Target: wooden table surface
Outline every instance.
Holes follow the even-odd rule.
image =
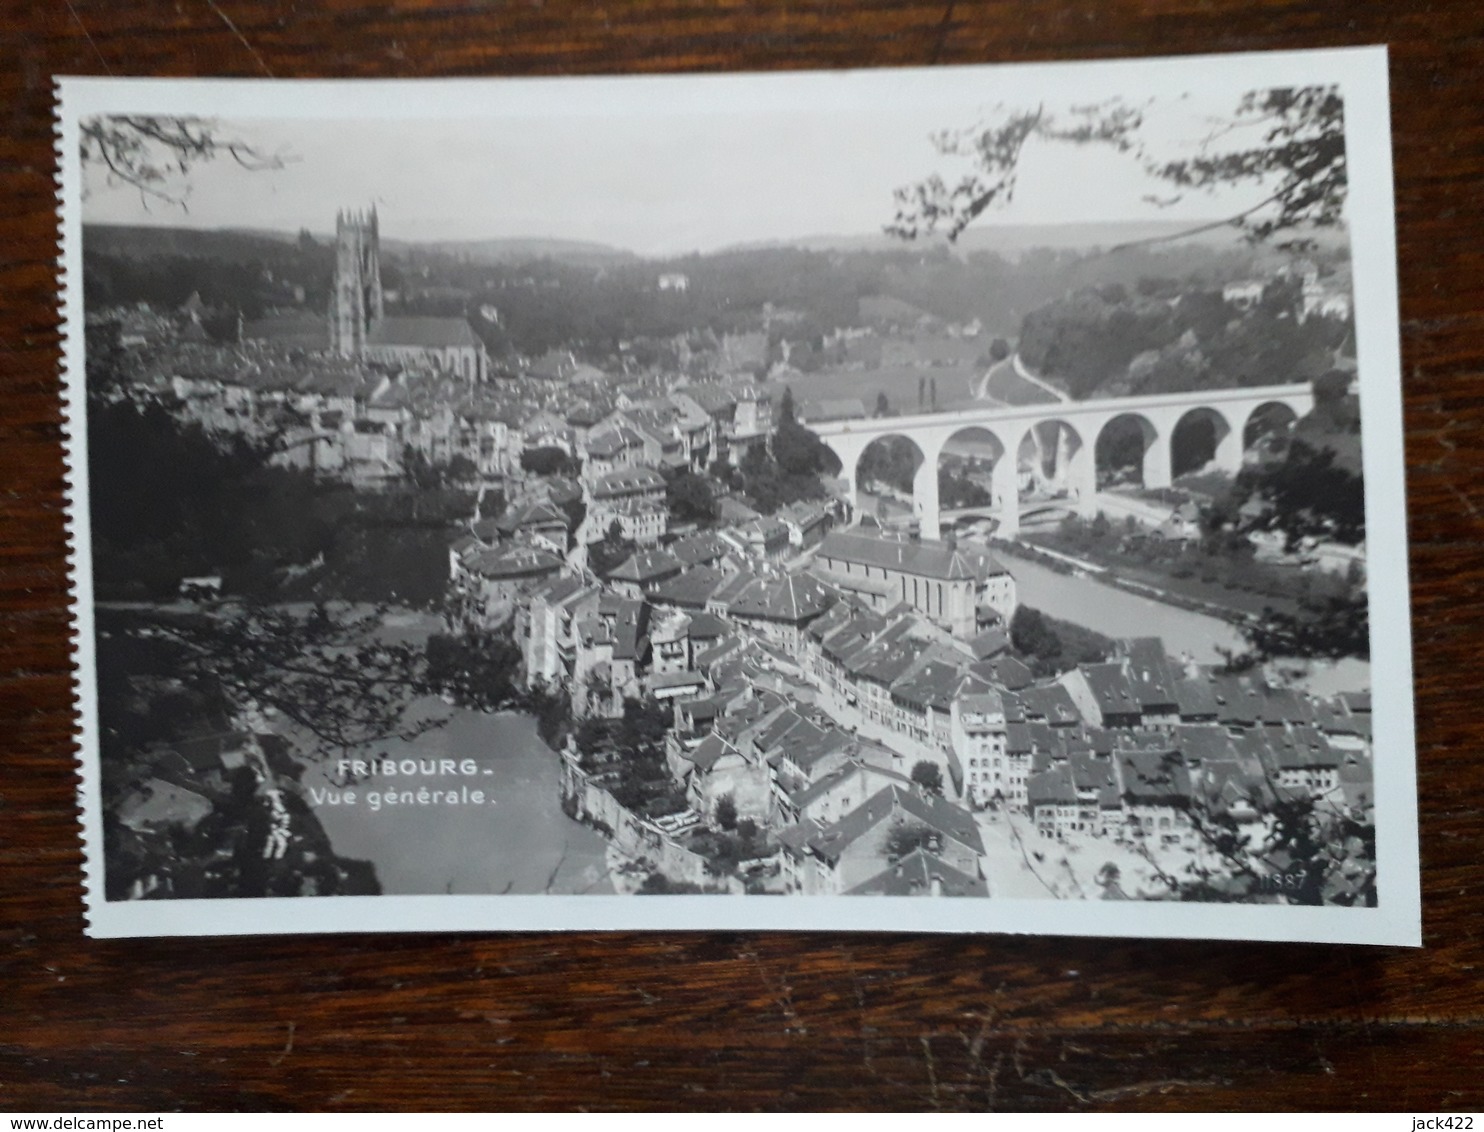
[[[1340,4],[1298,0],[1097,0],[926,4],[903,0],[768,0],[354,4],[348,0],[2,0],[4,134],[0,141],[0,885],[0,1109],[665,1107],[1282,1108],[1484,1109],[1484,883],[1478,639],[1484,571],[1484,386],[1474,387],[1484,363],[1484,7],[1473,0]],[[314,76],[514,75],[957,63],[1368,44],[1391,44],[1417,684],[1425,947],[1419,950],[1089,940],[741,934],[330,937],[96,942],[83,938],[72,756],[58,384],[51,76],[57,73]]]

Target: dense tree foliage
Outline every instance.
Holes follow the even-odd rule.
[[[581,471],[581,460],[555,445],[523,449],[520,456],[520,464],[523,470],[531,474],[541,476],[578,476]]]
[[[785,389],[780,409],[780,419],[770,443],[772,456],[781,474],[788,476],[834,476],[840,474],[841,466],[838,456],[815,434],[796,419],[791,390]]]
[[[1319,604],[1350,594],[1354,584],[1339,573],[1303,568],[1295,564],[1258,560],[1255,547],[1244,534],[1226,527],[1211,528],[1197,541],[1156,538],[1132,520],[1116,525],[1100,514],[1089,520],[1069,515],[1055,531],[1038,532],[1033,540],[1079,558],[1086,558],[1146,581],[1162,581],[1171,592],[1229,608],[1238,613],[1258,614],[1265,604],[1293,613],[1301,604]]]
[[[761,514],[770,515],[795,502],[823,499],[828,493],[817,474],[784,472],[766,448],[759,447],[752,450],[744,459],[736,477],[748,502]]]
[[[920,848],[934,853],[941,845],[942,834],[926,825],[915,822],[905,822],[893,827],[887,836],[884,846],[884,854],[888,861],[894,862],[903,858]]]
[[[934,762],[927,760],[920,760],[913,765],[910,775],[911,780],[928,792],[939,796],[943,794],[944,784],[941,768]]]
[[[392,737],[411,739],[436,725],[436,720],[414,710],[412,699],[430,690],[423,649],[381,634],[384,610],[314,605],[308,610],[252,605],[224,607],[202,614],[144,616],[147,623],[134,628],[175,650],[177,676],[186,686],[216,693],[234,705],[254,704],[285,719],[306,736],[306,747],[321,752],[341,750]]]
[[[282,815],[271,813],[260,792],[259,782],[252,769],[244,765],[231,772],[223,788],[206,788],[203,795],[211,809],[193,825],[141,831],[126,827],[116,815],[123,796],[105,793],[103,822],[105,891],[108,900],[179,898],[192,899],[380,895],[382,890],[371,862],[339,857],[306,801],[296,791],[280,790]],[[291,835],[282,854],[269,853],[270,838],[285,817]],[[163,768],[148,762],[135,765],[140,774]]]
[[[1315,408],[1289,429],[1272,432],[1257,461],[1245,468],[1218,498],[1208,517],[1213,528],[1242,525],[1282,531],[1291,545],[1308,536],[1331,537],[1352,544],[1364,537],[1364,491],[1359,400],[1349,392],[1351,376],[1341,371],[1330,371],[1313,381]],[[1260,519],[1243,519],[1237,511],[1253,500],[1266,506]]]
[[[590,717],[577,725],[572,739],[584,770],[601,775],[618,803],[637,813],[655,817],[686,808],[684,792],[677,790],[670,775],[664,752],[664,737],[673,723],[672,712],[651,697],[643,700],[630,698],[625,701],[620,719]]]
[[[1243,630],[1255,658],[1259,660],[1274,658],[1336,658],[1350,656],[1369,658],[1370,650],[1368,593],[1363,589],[1357,588],[1343,595],[1302,598],[1297,612],[1291,613],[1268,609],[1259,621]]]
[[[598,576],[603,577],[634,554],[637,549],[637,544],[624,536],[621,524],[615,518],[602,538],[587,547],[587,557],[589,568]]]
[[[820,438],[796,419],[791,392],[785,389],[777,428],[768,446],[756,446],[748,452],[732,479],[755,509],[766,515],[774,514],[778,509],[795,502],[825,498],[827,493],[820,477],[838,475],[842,469],[839,460]]]
[[[1096,663],[1107,659],[1115,649],[1113,641],[1091,630],[1053,618],[1032,607],[1019,605],[1011,621],[1010,630],[1012,644],[1017,654],[1038,677],[1056,675],[1081,663]]]
[[[635,891],[639,895],[689,895],[700,894],[705,891],[702,887],[691,882],[673,880],[661,872],[650,872]]]
[[[1349,321],[1315,314],[1304,317],[1299,281],[1281,280],[1267,284],[1261,300],[1245,310],[1223,300],[1220,291],[1186,290],[1176,304],[1157,296],[1132,294],[1119,285],[1078,291],[1029,313],[1023,323],[1018,348],[1021,357],[1035,372],[1064,386],[1074,399],[1175,392],[1214,387],[1249,387],[1313,379],[1332,366],[1335,350],[1350,337]]]
[[[1271,508],[1253,525],[1282,532],[1290,548],[1306,538],[1330,539],[1353,545],[1365,539],[1365,503],[1359,399],[1349,393],[1350,375],[1333,370],[1314,381],[1315,408],[1295,424],[1279,457],[1241,474],[1225,504],[1228,512],[1254,497],[1266,501]]]
[[[521,703],[525,689],[519,678],[524,656],[508,630],[471,629],[461,634],[435,634],[427,641],[425,681],[429,687],[450,698],[459,706],[486,711],[504,710]]]
[[[1202,247],[1135,249],[1116,257],[1090,256],[1080,250],[1039,248],[1010,257],[985,249],[952,256],[938,248],[814,252],[790,248],[751,249],[664,261],[630,261],[618,255],[599,263],[384,246],[382,282],[398,295],[391,312],[466,317],[496,358],[536,357],[552,349],[569,350],[599,366],[706,370],[704,360],[682,365],[683,354],[702,359],[717,350],[725,334],[762,329],[768,304],[791,314],[770,333],[768,364],[781,360],[786,341],[792,365],[807,372],[840,364],[840,347],[825,348],[825,338],[839,327],[870,324],[887,333],[894,324],[861,316],[860,299],[887,296],[919,309],[930,321],[967,322],[976,319],[999,336],[1014,335],[1028,312],[1075,289],[1117,282],[1132,288],[1141,277],[1183,278],[1197,272],[1221,281],[1251,273],[1257,254],[1247,249]],[[174,309],[196,292],[207,305],[253,318],[271,312],[296,312],[308,319],[322,318],[328,306],[335,247],[327,237],[147,228],[87,226],[84,236],[84,277],[89,310],[144,301],[159,309]],[[656,290],[655,276],[668,270],[687,273],[691,286],[683,293]]]
[[[1301,905],[1375,906],[1377,900],[1375,831],[1373,817],[1348,810],[1328,797],[1316,797],[1307,791],[1288,791],[1268,776],[1246,799],[1264,819],[1258,823],[1245,822],[1223,799],[1199,785],[1168,792],[1206,852],[1193,856],[1182,869],[1170,871],[1147,849],[1145,855],[1172,898],[1184,901],[1215,902],[1279,902]],[[1164,789],[1190,782],[1181,754],[1171,753],[1139,785]]]
[[[520,645],[514,641],[509,624],[495,629],[471,627],[457,634],[435,634],[427,640],[421,690],[446,698],[461,708],[482,711],[522,710],[535,717],[537,734],[549,747],[561,748],[571,727],[571,703],[566,687],[550,688],[539,680],[528,685],[522,680],[524,659]]]
[[[1334,540],[1353,545],[1362,540],[1365,534],[1364,487],[1363,477],[1345,468],[1342,456],[1334,448],[1314,446],[1306,436],[1295,436],[1286,457],[1265,474],[1254,476],[1250,482],[1273,505],[1272,513],[1263,523],[1283,532],[1290,547],[1309,537]]]
[[[755,823],[747,819],[736,821],[734,816],[733,824],[717,829],[702,829],[692,833],[687,848],[705,858],[708,872],[715,877],[736,876],[743,862],[755,859],[763,849],[758,840],[758,830]]]
[[[415,489],[423,491],[440,491],[446,488],[467,484],[478,478],[478,467],[467,457],[459,454],[446,461],[433,461],[413,446],[404,446],[402,458],[403,475]]]
[[[90,514],[95,578],[100,591],[143,596],[172,596],[183,576],[222,574],[230,591],[259,591],[283,568],[308,561],[332,549],[335,533],[317,504],[319,492],[308,474],[271,465],[272,447],[241,438],[210,435],[198,425],[181,423],[161,406],[94,400],[89,409]]]
[[[424,605],[438,601],[447,581],[447,539],[453,522],[468,516],[473,499],[465,489],[414,486],[380,493],[357,492],[343,485],[318,481],[306,471],[274,465],[272,444],[209,433],[194,424],[181,422],[160,406],[93,399],[88,431],[94,576],[100,598],[167,598],[175,595],[182,577],[219,575],[225,593],[263,599],[322,598]]]
[[[1333,542],[1354,546],[1366,540],[1365,499],[1358,399],[1349,393],[1349,375],[1330,371],[1314,382],[1315,409],[1295,424],[1278,457],[1243,470],[1229,493],[1213,506],[1207,516],[1208,539],[1245,538],[1257,530],[1280,534],[1290,552],[1313,542]],[[1244,631],[1255,657],[1312,656],[1369,656],[1368,596],[1363,575],[1341,579],[1329,574],[1330,584],[1299,593],[1296,609],[1269,609]]]
[[[903,436],[885,436],[871,442],[860,457],[856,471],[858,483],[863,487],[886,488],[905,495],[913,494],[916,473],[923,461],[923,455],[914,442]]]
[[[963,472],[944,467],[940,467],[938,476],[939,486],[939,504],[942,509],[951,510],[960,508],[983,507],[991,506],[993,499],[991,493],[979,483],[971,479]]]
[[[668,477],[666,485],[666,501],[671,515],[677,522],[686,523],[692,522],[706,524],[716,521],[719,512],[716,494],[711,481],[708,477],[689,470],[682,470]]]
[[[296,308],[315,314],[327,307],[333,271],[333,247],[306,253],[286,244],[280,249],[266,248],[251,258],[238,261],[173,254],[138,257],[85,250],[83,282],[85,301],[89,310],[102,310],[115,305],[145,302],[157,311],[176,310],[195,294],[209,307],[230,316],[230,323],[219,327],[207,326],[208,335],[218,340],[236,340],[236,314],[246,319],[255,319],[276,308]]]
[[[736,829],[738,817],[736,804],[732,794],[724,794],[718,799],[715,810],[715,822],[720,829],[726,831],[732,831]]]
[[[264,851],[273,823],[253,766],[241,766],[222,779],[189,770],[175,751],[176,744],[234,729],[240,693],[233,670],[223,672],[184,635],[202,632],[203,616],[102,608],[96,611],[97,694],[101,740],[99,763],[104,814],[105,884],[109,900],[145,896],[189,898],[358,894],[376,894],[380,889],[369,864],[341,859],[332,852],[321,827],[296,792],[282,791],[281,798],[293,837],[284,856],[270,859]],[[118,820],[134,793],[157,777],[188,786],[210,808],[196,824],[164,830],[136,830]],[[241,617],[220,624],[221,643],[212,645],[211,657],[233,648],[257,648],[259,638],[274,627],[257,618]],[[296,779],[302,771],[280,736],[261,738],[268,774],[282,783]],[[396,724],[388,699],[379,689],[353,707],[363,721],[377,714]],[[327,672],[325,650],[310,643],[297,671],[283,681],[303,681],[303,670],[317,666]],[[275,676],[262,673],[253,684],[272,693],[262,706],[278,703]],[[329,696],[331,711],[338,711],[342,695]],[[191,620],[199,624],[177,632]]]
[[[206,432],[159,407],[109,398],[115,383],[105,369],[106,351],[90,378],[88,441],[95,579],[99,597],[175,600],[182,576],[220,575],[225,599],[188,611],[136,609],[106,615],[121,638],[144,638],[170,653],[170,674],[188,691],[240,709],[252,705],[276,713],[302,732],[313,749],[340,749],[388,736],[411,737],[425,724],[408,711],[411,700],[428,689],[423,652],[382,634],[382,608],[319,601],[306,609],[265,603],[303,595],[303,587],[328,585],[337,598],[367,599],[366,593],[348,592],[358,575],[342,571],[350,562],[373,572],[382,588],[426,584],[435,596],[445,587],[449,509],[467,515],[467,497],[451,504],[446,492],[364,494],[319,484],[308,473],[272,465],[274,444]],[[100,699],[128,687],[132,673],[122,668],[100,672]],[[431,564],[432,581],[417,575]],[[400,555],[408,545],[422,557]],[[366,552],[373,539],[380,554]]]

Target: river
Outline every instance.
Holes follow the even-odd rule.
[[[1017,555],[1005,554],[1004,561],[1016,580],[1019,602],[1059,619],[1069,621],[1113,638],[1161,636],[1167,653],[1176,657],[1188,656],[1201,664],[1222,662],[1221,647],[1241,652],[1246,643],[1235,627],[1221,619],[1166,604],[1098,581],[1089,576],[1066,575]],[[1337,662],[1284,663],[1282,668],[1303,670],[1291,676],[1292,683],[1321,696],[1370,689],[1370,665],[1362,660],[1348,659]]]
[[[334,761],[307,769],[302,777],[304,791],[338,855],[372,861],[385,894],[569,894],[614,892],[604,863],[605,841],[599,834],[567,817],[560,808],[558,758],[537,736],[533,719],[523,714],[453,711],[447,723],[409,743],[378,743],[375,753],[397,761],[417,759],[415,773],[362,775],[350,787],[355,801],[345,801]]]

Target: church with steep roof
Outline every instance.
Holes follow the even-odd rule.
[[[489,363],[484,347],[467,320],[460,318],[386,315],[381,278],[378,216],[374,207],[367,212],[338,212],[336,223],[336,265],[329,320],[329,349],[340,356],[363,358],[405,368],[431,369],[475,383],[488,379]]]
[[[491,367],[484,346],[465,318],[388,315],[382,283],[378,218],[374,208],[364,213],[340,211],[336,219],[336,257],[331,299],[326,317],[294,312],[276,313],[244,323],[243,340],[270,343],[281,348],[327,353],[343,358],[373,362],[403,370],[431,372],[473,383],[487,381]]]

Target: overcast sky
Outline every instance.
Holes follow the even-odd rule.
[[[187,210],[141,197],[127,186],[109,186],[95,169],[87,171],[86,221],[331,231],[336,209],[377,204],[384,236],[408,240],[549,237],[600,242],[648,255],[672,255],[754,241],[877,233],[893,216],[892,190],[932,172],[960,168],[936,154],[929,137],[941,128],[972,125],[995,112],[968,102],[698,112],[681,101],[671,112],[636,114],[601,111],[538,118],[505,116],[436,121],[223,120],[222,130],[289,159],[281,170],[247,171],[225,157],[190,171]],[[1260,187],[1193,196],[1172,207],[1159,209],[1141,199],[1170,189],[1146,176],[1136,161],[1106,148],[1032,142],[1026,146],[1014,204],[981,217],[978,225],[1167,219],[1191,221],[1224,216],[1265,195]],[[1237,96],[1229,92],[1160,100],[1150,113],[1144,134],[1161,155],[1189,153],[1235,107]]]

